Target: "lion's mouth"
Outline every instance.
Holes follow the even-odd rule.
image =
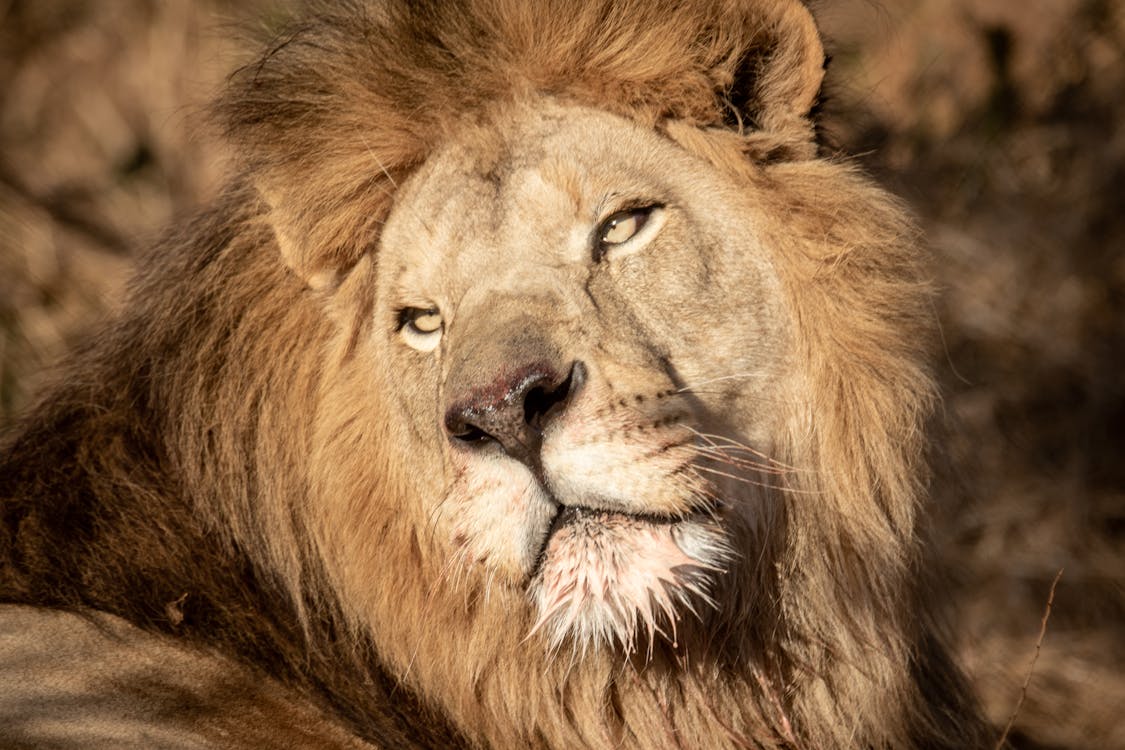
[[[711,604],[710,593],[715,576],[719,574],[732,554],[715,522],[701,514],[673,517],[648,516],[577,506],[563,506],[552,521],[533,571],[530,591],[540,614],[531,633],[544,630],[555,647],[569,637],[582,647],[618,640],[627,650],[635,647],[638,633],[645,630],[650,635],[673,633],[683,610],[698,613],[698,604]]]
[[[610,529],[631,525],[639,527],[648,526],[663,526],[670,527],[689,518],[693,518],[700,514],[676,517],[606,510],[582,505],[560,505],[547,530],[530,576],[533,580],[539,576],[547,562],[553,541],[560,535],[579,534],[596,535]]]

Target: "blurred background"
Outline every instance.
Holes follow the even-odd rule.
[[[1125,0],[823,0],[814,5],[833,55],[823,123],[828,148],[854,154],[878,179],[913,205],[925,230],[942,294],[936,306],[945,345],[936,360],[950,429],[941,439],[952,458],[935,488],[937,559],[954,586],[948,602],[962,660],[973,677],[990,718],[1001,728],[1019,705],[1010,738],[1019,749],[1125,749],[1125,260]],[[213,196],[225,171],[222,146],[208,131],[203,110],[230,70],[244,60],[235,28],[274,21],[286,0],[0,0],[0,430],[26,402],[49,365],[118,305],[133,255],[164,226]],[[1053,578],[1064,569],[1034,671],[1029,672]]]

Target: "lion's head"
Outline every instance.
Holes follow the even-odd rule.
[[[371,643],[388,672],[474,742],[496,746],[873,747],[964,746],[977,728],[922,605],[918,536],[924,426],[934,398],[924,365],[930,324],[913,229],[898,204],[843,161],[818,152],[812,119],[825,58],[811,16],[800,2],[466,2],[345,4],[313,13],[234,78],[219,110],[246,176],[227,196],[223,222],[194,231],[173,262],[153,260],[136,327],[178,331],[154,344],[145,335],[121,334],[158,352],[149,403],[160,402],[168,461],[205,518],[292,600],[295,617],[314,646],[323,611],[342,613],[332,638]]]
[[[502,587],[529,603],[550,648],[564,644],[634,649],[637,635],[672,634],[682,615],[710,610],[713,591],[772,509],[757,487],[786,486],[787,465],[769,456],[779,448],[769,438],[788,429],[776,405],[792,393],[792,327],[774,257],[761,245],[769,220],[722,174],[672,141],[625,119],[578,105],[535,99],[502,108],[430,157],[400,189],[369,270],[374,284],[369,363],[383,362],[381,391],[396,394],[391,403],[411,476],[414,525],[430,538],[451,579]]]

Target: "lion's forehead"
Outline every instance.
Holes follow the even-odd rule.
[[[383,234],[383,251],[405,257],[407,273],[422,276],[422,283],[475,278],[486,269],[491,280],[501,262],[530,261],[539,265],[580,264],[588,261],[591,233],[599,216],[615,198],[662,195],[671,191],[665,177],[678,171],[667,164],[670,154],[656,159],[654,151],[673,151],[656,136],[639,130],[629,121],[576,106],[536,104],[516,108],[490,120],[488,126],[469,127],[463,136],[437,149],[403,187]],[[547,107],[552,116],[545,116],[538,107]]]

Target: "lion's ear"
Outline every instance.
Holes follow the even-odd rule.
[[[756,11],[746,22],[750,27],[743,29],[746,44],[735,50],[712,72],[727,110],[723,116],[729,126],[759,132],[790,158],[810,158],[816,154],[815,127],[812,117],[824,77],[826,58],[820,35],[810,11],[798,0],[780,1],[769,0],[758,4]]]
[[[406,164],[417,163],[423,150],[408,121],[384,91],[392,87],[379,84],[377,61],[352,62],[343,52],[332,53],[349,62],[346,70],[316,62],[329,57],[322,42],[298,35],[270,51],[257,63],[241,69],[231,76],[226,90],[215,106],[215,116],[233,148],[234,158],[264,206],[263,218],[273,230],[283,262],[310,287],[331,292],[359,260],[375,248]],[[377,80],[368,82],[359,71],[365,71]],[[360,41],[369,38],[357,31]]]
[[[359,257],[360,249],[356,247],[341,247],[337,237],[327,242],[325,228],[319,224],[330,217],[328,213],[317,215],[297,196],[291,195],[289,191],[273,187],[268,180],[260,176],[255,185],[267,209],[266,219],[272,230],[282,259],[286,266],[312,289],[329,292],[336,288],[347,271]]]
[[[312,289],[332,292],[362,257],[371,252],[377,244],[398,183],[382,165],[381,157],[390,158],[396,155],[388,148],[367,147],[364,137],[349,139],[340,134],[339,141],[349,147],[311,148],[303,144],[273,149],[259,147],[250,152],[248,178],[264,208],[263,219],[272,229],[283,263]],[[393,145],[393,139],[384,138],[380,143]]]
[[[300,174],[290,173],[284,166],[261,170],[253,182],[266,210],[264,218],[272,228],[281,257],[286,266],[312,289],[329,292],[334,290],[352,268],[376,243],[389,206],[392,184],[378,175],[364,174],[346,175],[349,159],[336,159],[329,170],[319,164],[309,163]],[[362,157],[350,161],[363,161]]]

